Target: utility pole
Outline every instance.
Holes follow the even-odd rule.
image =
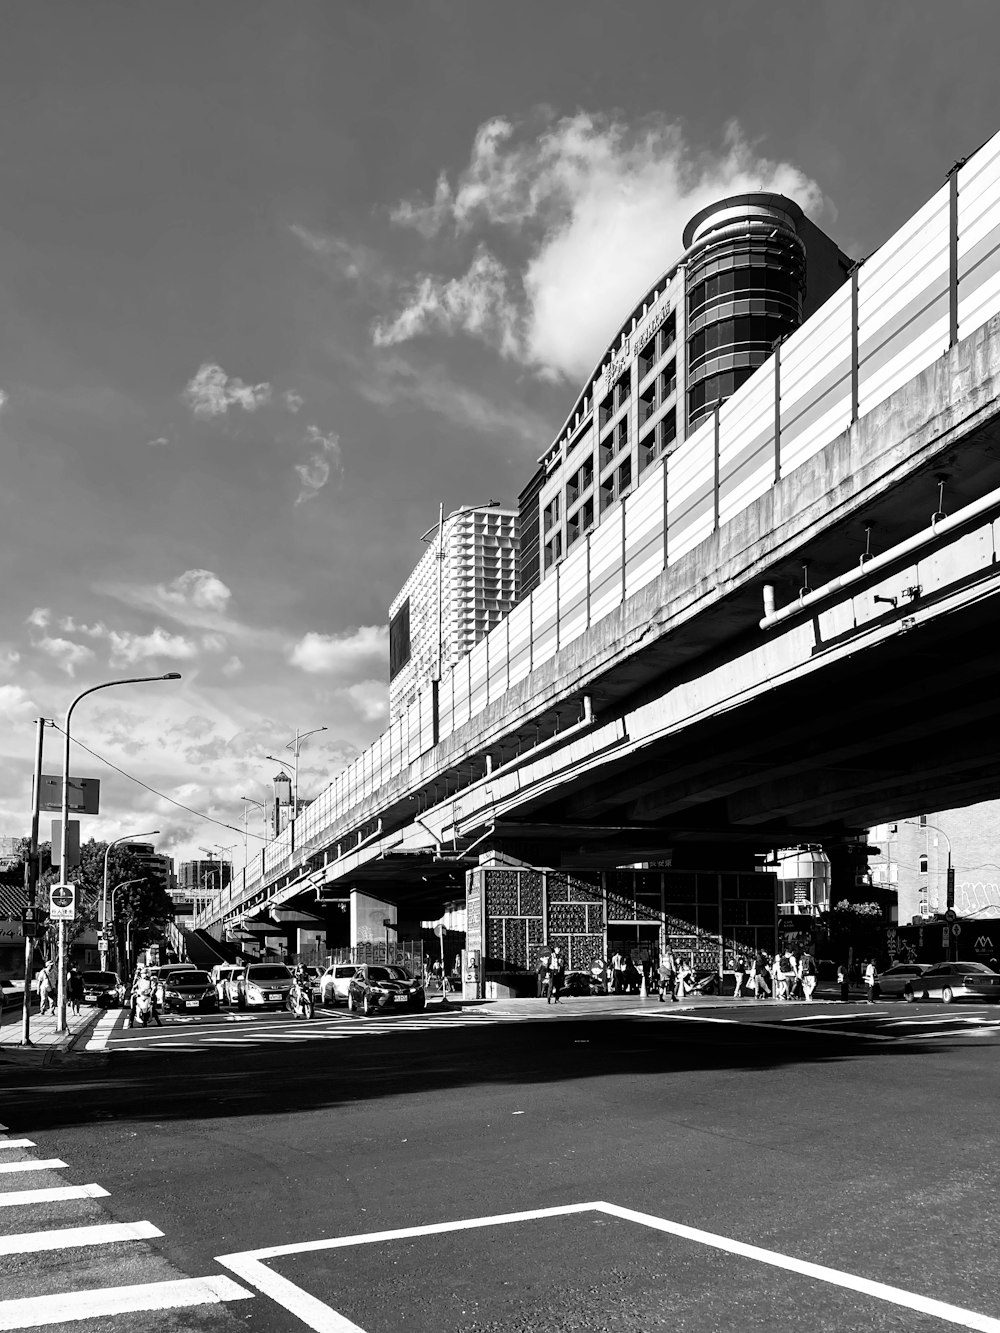
[[[45,719],[39,717],[36,721],[36,752],[33,779],[31,831],[28,855],[25,865],[25,883],[26,899],[24,917],[24,983],[21,1046],[31,1046],[30,1033],[31,977],[35,933],[38,919],[36,897],[39,869],[38,841],[44,728],[46,724]]]

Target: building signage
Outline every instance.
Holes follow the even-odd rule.
[[[474,872],[468,878],[466,905],[467,912],[466,933],[467,947],[471,950],[481,950],[483,946],[483,872]]]
[[[594,392],[595,398],[602,397],[614,382],[626,369],[631,359],[633,347],[643,343],[656,333],[669,317],[673,309],[671,301],[664,301],[634,332],[625,336],[618,351],[603,373],[595,383]]]
[[[660,307],[648,318],[648,322],[644,325],[640,325],[635,335],[638,341],[645,341],[657,331],[666,321],[673,309],[672,302],[664,301]]]

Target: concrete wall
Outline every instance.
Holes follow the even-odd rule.
[[[395,944],[395,930],[385,928],[384,921],[388,918],[394,927],[397,921],[397,910],[396,905],[352,889],[350,901],[350,945],[354,946],[361,943],[385,942],[388,934],[389,944]]]

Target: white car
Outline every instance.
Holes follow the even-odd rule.
[[[220,1004],[234,1005],[237,1001],[238,980],[245,970],[245,964],[224,964],[213,967],[211,974],[218,998]]]
[[[348,987],[358,970],[358,965],[337,963],[327,968],[320,979],[319,988],[320,1004],[335,1006],[341,1004],[347,1006]]]
[[[288,994],[293,982],[292,972],[286,965],[278,963],[257,963],[248,965],[239,977],[237,985],[237,1007],[242,1010],[249,1008],[284,1008]]]

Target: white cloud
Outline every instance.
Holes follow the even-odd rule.
[[[197,643],[180,635],[172,635],[158,626],[147,634],[137,634],[127,631],[109,631],[108,638],[111,650],[109,659],[111,666],[127,666],[150,659],[163,657],[174,660],[190,660],[198,654]]]
[[[9,404],[9,394],[0,388],[0,411]]]
[[[26,720],[30,716],[36,707],[27,692],[21,685],[0,685],[0,716],[11,722]]]
[[[183,573],[167,585],[157,585],[157,591],[164,604],[180,608],[191,607],[206,611],[225,612],[232,594],[230,589],[211,571],[203,569],[191,569]]]
[[[388,688],[384,680],[366,680],[348,687],[346,693],[364,720],[373,722],[386,719],[388,715]]]
[[[223,674],[231,679],[244,671],[244,664],[238,656],[232,654],[223,665],[221,669]]]
[[[169,440],[166,436],[161,436],[156,438],[152,439],[147,442],[148,447],[168,446]]]
[[[814,215],[825,204],[818,186],[795,167],[766,158],[731,123],[718,150],[693,151],[679,125],[659,115],[632,127],[615,117],[583,113],[520,123],[497,118],[479,127],[468,164],[453,186],[440,175],[431,201],[403,201],[393,219],[431,239],[450,226],[459,237],[484,228],[505,237],[516,258],[508,270],[479,243],[471,266],[462,278],[420,276],[395,317],[375,324],[375,341],[397,342],[435,329],[473,334],[544,375],[578,380],[590,371],[631,304],[681,254],[683,225],[702,207],[725,195],[763,189],[788,194]]]
[[[26,623],[38,628],[46,628],[51,621],[52,614],[49,608],[35,607],[26,619]]]
[[[328,483],[332,472],[340,473],[342,465],[339,438],[335,433],[324,435],[315,425],[309,425],[306,430],[305,440],[314,450],[307,462],[295,465],[295,470],[300,479],[301,487],[295,503],[297,505],[313,497]]]
[[[362,626],[352,633],[343,635],[326,635],[309,631],[289,652],[289,661],[307,673],[358,677],[362,680],[370,679],[374,671],[385,671],[388,658],[388,626]]]
[[[61,669],[72,677],[77,667],[94,658],[95,654],[92,649],[63,638],[47,636],[38,641],[37,647],[55,660]]]
[[[213,363],[204,363],[185,387],[182,395],[196,417],[211,418],[226,414],[231,406],[238,406],[249,413],[270,401],[272,391],[269,382],[250,386],[237,378],[228,376],[221,366]]]
[[[298,413],[304,403],[304,399],[302,395],[293,390],[286,390],[283,395],[283,402],[288,411],[294,414]]]
[[[290,229],[307,251],[324,262],[324,269],[335,276],[348,279],[353,282],[365,281],[381,285],[386,283],[388,276],[384,262],[376,252],[363,244],[330,234],[321,234],[294,223]]]

